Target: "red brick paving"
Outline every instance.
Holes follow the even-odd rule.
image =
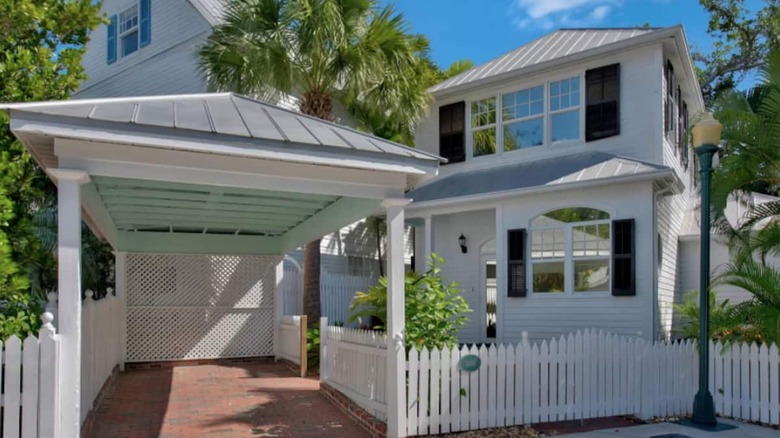
[[[119,374],[115,385],[96,413],[92,436],[96,438],[108,438],[261,437],[367,437],[367,433],[319,393],[319,381],[297,378],[284,365],[267,362],[234,364],[183,366],[129,371]]]

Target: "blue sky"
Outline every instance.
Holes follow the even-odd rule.
[[[706,50],[711,46],[711,38],[706,34],[708,17],[697,0],[383,0],[395,4],[399,11],[403,11],[412,26],[414,32],[426,35],[430,39],[433,59],[445,69],[453,60],[470,59],[478,64],[511,50],[552,30],[563,27],[632,27],[648,23],[652,26],[684,25],[690,44]],[[759,5],[761,0],[746,0],[748,5]]]

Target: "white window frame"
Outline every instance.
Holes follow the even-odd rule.
[[[564,109],[552,110],[549,101],[552,96],[551,90],[548,92],[547,103],[550,108],[546,111],[549,121],[547,126],[548,134],[547,142],[552,146],[575,143],[583,140],[584,136],[584,132],[583,128],[584,122],[583,99],[585,98],[583,89],[585,85],[584,74],[580,73],[559,79],[550,81],[546,84],[549,91],[551,84],[577,78],[579,82],[579,102],[576,107],[571,106]],[[577,111],[579,117],[578,138],[555,141],[552,138],[552,119],[554,115],[560,114],[573,111]]]
[[[139,2],[135,2],[126,8],[118,14],[118,37],[117,41],[118,49],[118,55],[122,58],[130,56],[140,51],[140,6]],[[136,32],[137,46],[136,50],[128,54],[125,54],[124,47],[124,38],[134,32]],[[122,20],[123,15],[134,9],[135,11],[135,25],[129,28],[123,30],[123,27],[127,20],[128,19]]]
[[[531,219],[528,228],[528,261],[526,269],[527,286],[531,297],[556,299],[553,297],[600,297],[611,296],[612,286],[612,268],[611,264],[613,247],[613,236],[611,225],[613,218],[613,212],[602,208],[589,206],[572,206],[557,208],[543,212]],[[573,234],[574,227],[582,226],[584,225],[607,225],[609,229],[609,255],[587,256],[574,257],[573,248],[574,243]],[[575,261],[607,260],[609,265],[609,276],[608,289],[604,291],[575,291]],[[534,226],[533,221],[543,215],[552,211],[567,208],[590,208],[602,211],[610,215],[609,219],[564,223],[559,225],[539,226]],[[534,290],[534,264],[541,263],[564,262],[564,292],[538,292]],[[533,243],[534,231],[554,230],[564,228],[564,257],[533,259]]]
[[[498,129],[501,133],[501,153],[506,153],[513,152],[524,149],[532,149],[544,147],[547,143],[546,120],[548,109],[547,100],[548,102],[548,91],[547,84],[539,84],[528,87],[516,89],[517,90],[499,94],[501,117],[500,123],[497,123],[500,129]],[[503,120],[503,101],[504,95],[526,90],[529,91],[538,87],[542,87],[542,110],[541,114],[531,115],[514,119],[506,120],[508,121]],[[535,119],[542,119],[542,131],[542,144],[537,146],[531,146],[524,148],[519,148],[513,151],[504,151],[504,132],[503,128],[505,124],[513,124]],[[530,100],[529,102],[529,114],[530,112]]]
[[[586,95],[585,70],[553,76],[544,81],[503,88],[494,94],[482,95],[466,100],[466,115],[467,119],[466,134],[466,161],[499,156],[508,153],[521,153],[521,151],[528,151],[572,145],[578,143],[585,143],[585,119],[584,102]],[[504,151],[503,114],[503,95],[526,89],[531,89],[543,85],[543,115],[544,133],[543,144],[535,147],[520,148],[513,151]],[[551,116],[560,112],[575,111],[571,107],[564,110],[550,111],[549,99],[551,83],[575,77],[579,79],[579,104],[576,109],[579,113],[579,137],[575,139],[552,142],[552,131]],[[471,115],[471,105],[476,102],[494,97],[496,104],[496,123],[476,128],[472,128]],[[473,137],[473,132],[490,128],[495,129],[496,135],[496,153],[478,156],[474,156]],[[527,119],[532,119],[533,115],[518,119],[512,119],[511,122],[517,122]]]

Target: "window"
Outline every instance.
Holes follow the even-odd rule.
[[[579,207],[560,209],[543,214],[532,221],[530,234],[532,291],[541,294],[604,292],[610,291],[611,238],[610,217],[608,213],[596,209]]]
[[[542,85],[532,88],[502,95],[502,122],[504,138],[504,151],[510,151],[518,149],[544,145],[544,89]]]
[[[665,124],[665,131],[667,134],[667,138],[674,139],[676,128],[676,108],[674,70],[670,61],[668,60],[664,76],[665,90],[664,94],[665,98],[664,102],[665,106],[664,116]]]
[[[471,121],[472,135],[473,157],[493,154],[496,152],[496,97],[490,97],[471,103]]]
[[[465,102],[459,102],[448,105],[439,108],[439,141],[440,155],[448,160],[448,164],[465,161],[465,145],[464,141],[465,117]]]
[[[619,84],[620,73],[619,64],[615,64],[595,69],[586,71],[586,141],[592,141],[617,135],[620,133],[619,100],[620,89]]]
[[[689,165],[690,144],[689,143],[689,114],[687,104],[686,102],[683,102],[682,109],[682,138],[681,142],[682,146],[681,162],[685,170],[687,170]]]
[[[552,143],[569,140],[575,140],[580,138],[580,115],[579,111],[580,101],[580,77],[574,77],[572,78],[550,83],[550,96],[549,100],[550,104],[551,138]]]
[[[131,54],[138,50],[139,46],[139,31],[138,27],[139,21],[138,4],[135,4],[119,14],[119,35],[121,43],[121,53],[123,57]]]

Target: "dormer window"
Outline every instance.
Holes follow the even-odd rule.
[[[550,83],[551,140],[553,143],[570,140],[578,140],[580,137],[580,77],[574,77],[572,78]]]
[[[515,92],[502,95],[502,121],[505,152],[525,148],[544,145],[544,86],[538,86],[532,88],[520,90]]]
[[[496,97],[489,97],[471,103],[471,123],[472,133],[473,157],[494,154],[496,151]]]

